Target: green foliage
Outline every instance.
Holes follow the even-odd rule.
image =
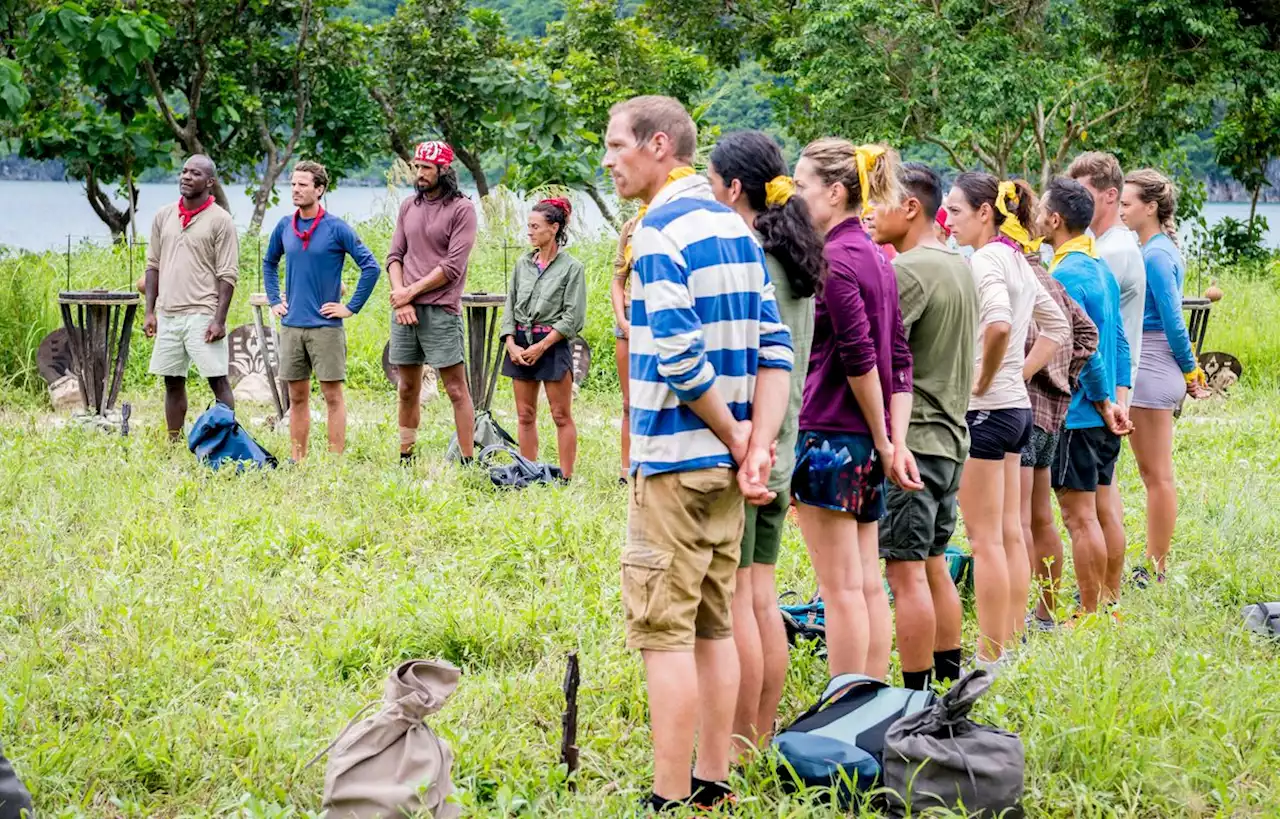
[[[1242,221],[1229,217],[1224,217],[1207,230],[1199,251],[1210,264],[1216,267],[1225,266],[1241,266],[1242,270],[1252,270],[1272,257],[1272,253],[1264,244],[1268,226],[1266,217],[1258,216],[1248,221]]]
[[[8,119],[15,119],[22,113],[30,99],[30,93],[23,81],[21,67],[18,62],[5,58],[0,58],[0,121]]]
[[[757,62],[750,61],[731,69],[718,71],[709,91],[701,101],[708,106],[704,118],[708,124],[716,126],[722,132],[741,130],[758,130],[769,134],[783,146],[784,155],[793,163],[803,146],[781,126],[769,93],[780,82],[779,78],[766,72]]]
[[[1258,191],[1270,184],[1266,170],[1271,160],[1280,155],[1280,90],[1263,83],[1256,73],[1239,88],[1232,98],[1226,115],[1214,132],[1215,160],[1253,195],[1255,207]]]

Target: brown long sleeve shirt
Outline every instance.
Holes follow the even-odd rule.
[[[448,283],[441,287],[424,292],[414,299],[414,304],[437,305],[456,315],[461,314],[461,297],[465,288],[468,259],[476,239],[477,219],[474,203],[463,195],[447,202],[414,195],[406,199],[401,205],[387,258],[387,266],[396,261],[403,265],[403,283],[408,286],[426,277],[438,265],[442,267]]]

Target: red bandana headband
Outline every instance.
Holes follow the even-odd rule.
[[[448,144],[442,141],[428,141],[417,144],[413,158],[414,162],[427,163],[443,166],[449,166],[454,160],[454,151]]]
[[[572,210],[572,204],[568,199],[560,197],[540,200],[537,204],[545,204],[553,206],[563,210],[567,219],[571,216]]]
[[[211,194],[202,204],[193,209],[189,210],[186,208],[181,197],[178,201],[178,209],[182,228],[186,229],[194,217],[212,206],[214,202],[214,198]]]
[[[318,211],[310,227],[304,231],[298,230],[298,223],[300,211],[296,210],[292,220],[292,228],[297,238],[301,240],[303,252],[307,250],[311,239],[325,212],[322,206],[318,206]]]

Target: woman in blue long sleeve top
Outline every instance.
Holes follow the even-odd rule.
[[[1147,280],[1140,365],[1132,402],[1132,447],[1147,494],[1147,559],[1154,566],[1156,582],[1163,582],[1177,513],[1177,499],[1172,457],[1173,413],[1187,395],[1199,396],[1204,377],[1195,358],[1181,306],[1185,264],[1174,240],[1175,189],[1170,180],[1153,170],[1145,169],[1128,174],[1122,195],[1122,218],[1141,240]],[[1140,565],[1132,571],[1136,582],[1144,585],[1151,580],[1149,569]]]

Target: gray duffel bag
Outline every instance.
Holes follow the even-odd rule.
[[[1258,603],[1247,606],[1244,611],[1245,627],[1261,635],[1275,639],[1280,639],[1280,602],[1272,602],[1268,603]]]
[[[928,808],[960,809],[970,816],[993,817],[1022,817],[1021,801],[1024,785],[1025,751],[1018,735],[970,721],[967,716],[975,702],[992,685],[992,676],[980,668],[966,675],[928,708],[895,721],[886,734],[883,758],[883,778],[890,816],[918,815]]]

